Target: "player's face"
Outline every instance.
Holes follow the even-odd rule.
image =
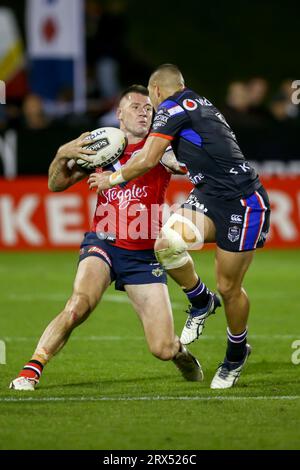
[[[135,137],[139,137],[144,138],[148,133],[151,125],[153,110],[149,97],[142,95],[138,93],[132,93],[127,95],[121,100],[117,115],[120,122],[120,127],[123,131],[131,134]]]

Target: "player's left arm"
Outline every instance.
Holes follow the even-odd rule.
[[[110,187],[120,183],[134,179],[155,167],[160,161],[170,144],[181,129],[187,125],[189,118],[182,106],[171,100],[165,100],[159,107],[154,119],[153,125],[148,138],[143,148],[137,156],[137,157],[129,160],[124,167],[123,167],[109,177]]]
[[[164,155],[169,145],[169,141],[163,138],[155,136],[149,136],[142,150],[133,158],[128,161],[122,168],[122,175],[125,181],[129,181],[133,179],[146,173],[157,165],[160,161]]]
[[[140,151],[121,168],[122,176],[126,182],[138,177],[146,173],[157,165],[159,162],[174,174],[186,174],[187,170],[185,165],[178,162],[170,146],[170,141],[164,137],[150,135],[147,140],[142,150]]]
[[[97,188],[97,194],[104,190],[120,184],[126,181],[129,181],[138,177],[148,172],[158,164],[169,145],[169,141],[163,138],[154,136],[149,136],[143,148],[120,169],[113,173],[109,172],[104,172],[101,174],[92,174],[89,178],[88,182],[90,189]]]
[[[148,172],[158,164],[172,141],[175,137],[186,124],[189,119],[184,109],[179,105],[171,100],[166,100],[160,106],[157,112],[149,135],[143,148],[135,157],[130,159],[124,166],[112,174],[104,173],[99,177],[97,177],[97,193],[104,190],[131,180],[136,178]],[[89,178],[90,187],[96,187],[96,182],[93,181],[94,175]]]

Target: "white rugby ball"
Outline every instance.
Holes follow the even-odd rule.
[[[96,139],[96,141],[90,144],[87,143],[86,148],[97,152],[97,155],[88,155],[88,157],[92,159],[92,163],[79,159],[77,160],[77,164],[87,169],[94,169],[98,167],[103,167],[114,162],[116,160],[121,156],[127,144],[127,139],[124,132],[117,128],[109,127],[102,127],[91,132],[89,136],[85,139],[87,141]]]

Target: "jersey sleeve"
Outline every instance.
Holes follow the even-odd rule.
[[[156,136],[164,138],[170,141],[172,141],[175,137],[185,126],[189,119],[189,118],[183,107],[175,102],[170,100],[165,100],[159,107],[154,119],[152,127],[150,132],[150,136]]]

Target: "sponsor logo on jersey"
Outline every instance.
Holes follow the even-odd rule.
[[[233,243],[239,240],[241,233],[241,229],[239,227],[235,226],[234,227],[230,227],[228,233],[228,239]]]
[[[119,209],[125,209],[133,202],[140,202],[142,198],[147,198],[148,194],[148,186],[139,187],[135,184],[130,188],[125,189],[121,188],[111,188],[103,193],[103,197],[105,198],[105,202],[101,202],[103,206],[106,206],[114,201],[118,201]]]
[[[183,108],[179,105],[177,105],[173,107],[168,109],[168,112],[170,116],[171,116],[182,113],[184,112]]]
[[[206,213],[208,212],[208,210],[203,203],[200,202],[197,198],[197,197],[192,194],[191,194],[186,201],[185,204],[188,204],[195,207],[201,211],[201,212]]]
[[[186,99],[183,101],[183,105],[186,110],[191,111],[195,111],[193,110],[197,109],[198,105],[196,101],[190,99]]]
[[[104,257],[104,258],[108,263],[111,267],[112,266],[111,261],[109,257],[105,251],[104,251],[100,248],[96,246],[92,246],[92,247],[88,249],[88,253],[95,253],[99,254]]]
[[[161,124],[159,125],[167,123],[170,116],[165,114],[160,114],[155,117],[154,124],[156,125]],[[174,114],[176,114],[175,112]]]
[[[231,222],[234,223],[242,224],[243,222],[243,217],[242,215],[232,214],[231,217]]]
[[[247,161],[242,164],[238,165],[238,167],[234,167],[230,169],[229,173],[236,175],[240,175],[242,170],[243,173],[246,173],[251,170],[251,168],[248,161],[247,163]]]
[[[197,98],[196,101],[198,103],[202,106],[212,106],[212,104],[207,98],[203,97],[204,98]]]
[[[160,110],[155,116],[152,128],[154,131],[160,128],[161,127],[165,126],[170,118],[170,113],[169,115],[168,109],[164,108],[165,109]]]
[[[199,184],[204,179],[204,175],[201,173],[196,174],[198,175],[192,176],[188,175],[191,182],[195,185]]]
[[[162,276],[164,272],[162,268],[156,267],[158,268],[153,269],[152,271],[152,275],[156,277],[160,277]]]

